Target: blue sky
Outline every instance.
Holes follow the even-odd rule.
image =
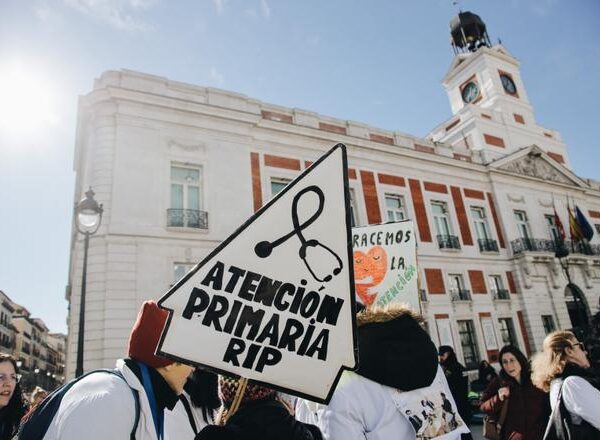
[[[232,90],[266,102],[298,108],[421,136],[452,115],[441,81],[454,55],[449,44],[448,22],[457,11],[451,0],[408,1],[394,0],[359,1],[355,0],[195,0],[1,0],[0,15],[0,289],[47,322],[52,331],[66,331],[67,302],[63,299],[68,269],[74,174],[72,170],[77,98],[92,89],[93,80],[106,70],[125,68],[165,76],[169,79]],[[463,0],[458,5],[482,16],[493,43],[499,39],[521,62],[522,75],[539,124],[559,130],[569,149],[570,158],[577,175],[600,179],[597,129],[600,122],[600,1],[561,2],[557,0]]]

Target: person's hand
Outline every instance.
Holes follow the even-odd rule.
[[[510,391],[509,387],[503,387],[498,390],[498,394],[500,401],[503,401],[510,396]]]

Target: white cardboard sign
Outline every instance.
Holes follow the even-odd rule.
[[[355,286],[357,300],[367,307],[376,306],[384,307],[391,303],[402,303],[409,304],[413,310],[419,310],[419,302],[417,277],[416,244],[414,230],[414,225],[412,221],[403,221],[352,228]]]
[[[281,191],[159,300],[159,305],[171,312],[157,351],[160,355],[241,377],[290,393],[327,403],[343,370],[355,368],[357,360],[354,289],[347,166],[345,146],[338,144]]]

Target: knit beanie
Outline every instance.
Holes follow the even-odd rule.
[[[156,301],[145,301],[142,306],[139,312],[135,323],[130,334],[128,350],[128,356],[133,359],[154,368],[165,367],[175,362],[171,360],[155,354],[161,334],[165,325],[168,316],[168,312],[158,307]]]
[[[240,382],[239,378],[235,378],[219,375],[219,396],[225,408],[229,408],[235,398]],[[248,383],[241,401],[240,406],[252,401],[262,400],[275,395],[275,390],[252,383],[248,382]]]

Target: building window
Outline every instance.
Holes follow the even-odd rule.
[[[174,263],[173,268],[173,284],[175,284],[184,276],[194,267],[195,267],[195,264],[191,263]]]
[[[600,236],[600,224],[594,224],[594,226],[597,234],[598,233]]]
[[[510,299],[508,290],[504,286],[502,278],[500,275],[489,275],[489,282],[491,287],[491,291],[494,299],[501,300],[506,300]]]
[[[518,345],[514,328],[513,322],[511,318],[499,318],[500,332],[502,339],[504,345],[512,345],[518,347]]]
[[[286,187],[290,182],[291,181],[290,179],[278,178],[272,178],[271,181],[271,197],[273,197]]]
[[[477,235],[480,251],[485,252],[498,252],[498,246],[496,240],[492,239],[491,236],[486,214],[484,207],[471,207],[471,214],[475,230]]]
[[[207,224],[206,213],[202,211],[202,199],[201,195],[202,177],[201,168],[195,168],[176,165],[171,165],[171,193],[170,208],[168,211],[168,226],[198,228],[207,228]]]
[[[543,315],[541,316],[544,328],[546,334],[548,334],[556,330],[554,322],[552,315]]]
[[[432,201],[431,206],[434,224],[437,234],[438,245],[440,249],[460,249],[460,244],[458,237],[454,236],[448,212],[447,204],[444,202],[436,201]]]
[[[470,293],[465,287],[462,275],[460,274],[448,274],[449,284],[449,291],[451,295],[452,300],[459,301],[467,301],[471,300]]]
[[[531,237],[530,229],[526,213],[524,211],[516,210],[515,209],[514,214],[515,220],[517,224],[517,228],[519,233],[520,238],[527,240]]]
[[[404,200],[402,196],[394,194],[385,194],[386,217],[388,221],[401,221],[407,218],[406,212],[406,208]]]
[[[460,320],[457,321],[465,365],[466,369],[473,369],[478,367],[479,358],[476,339],[473,322],[472,320]]]
[[[443,235],[447,236],[452,235],[452,231],[448,214],[447,204],[444,202],[433,201],[431,204],[433,217],[436,230],[438,235]]]
[[[560,241],[560,237],[558,229],[556,223],[554,215],[545,215],[545,220],[547,225],[550,238],[555,242],[556,242]]]

